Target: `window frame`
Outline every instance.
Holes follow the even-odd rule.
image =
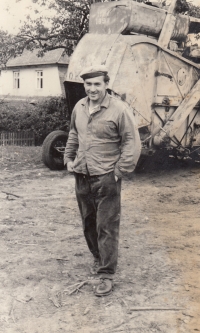
[[[16,89],[20,89],[20,71],[13,71],[13,88]]]
[[[43,70],[36,70],[36,89],[38,90],[42,90],[44,87],[44,74]]]

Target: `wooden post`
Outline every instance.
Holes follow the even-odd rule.
[[[176,18],[174,15],[174,12],[176,5],[177,0],[172,0],[172,1],[168,9],[168,10],[164,24],[158,40],[158,44],[160,47],[167,48],[169,43],[175,26]]]
[[[156,145],[160,145],[165,138],[168,137],[172,138],[186,119],[198,102],[199,102],[200,98],[200,81],[199,79],[192,89],[184,99],[177,109],[176,110],[172,115],[171,117],[160,131],[154,138],[154,144]]]

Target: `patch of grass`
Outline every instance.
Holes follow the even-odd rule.
[[[0,146],[0,169],[9,168],[7,169],[12,168],[16,166],[17,164],[18,168],[20,166],[31,167],[40,165],[42,163],[41,159],[42,153],[42,147],[37,146],[37,147],[30,146],[28,147],[22,146],[24,147],[18,146]]]

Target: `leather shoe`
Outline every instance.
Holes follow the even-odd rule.
[[[103,280],[103,278],[101,279],[100,280],[99,286],[98,284],[95,291],[95,295],[100,297],[105,296],[106,296],[112,293],[113,285],[113,281],[109,279],[104,278]]]

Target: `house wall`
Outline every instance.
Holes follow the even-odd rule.
[[[60,82],[62,93],[62,94],[65,98],[65,93],[64,82],[67,72],[67,68],[63,66],[60,66],[58,67],[59,71],[59,76]]]
[[[2,70],[1,75],[1,80],[2,84],[0,94],[5,96],[26,97],[25,98],[39,96],[37,97],[54,96],[61,96],[63,95],[58,67],[57,65],[46,66],[33,66],[22,68],[7,68],[7,70]],[[43,88],[37,88],[37,71],[41,71],[39,70],[43,71]],[[18,71],[20,72],[20,88],[14,88],[14,76],[13,72]]]

